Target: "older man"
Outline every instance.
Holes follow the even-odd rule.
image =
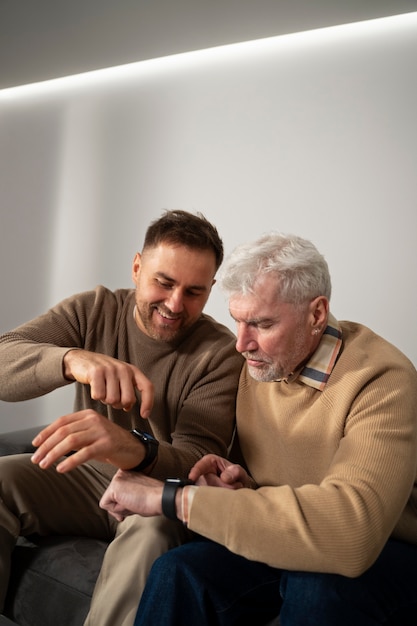
[[[134,626],[216,624],[264,623],[279,613],[282,626],[369,626],[377,624],[412,624],[417,620],[417,372],[408,359],[396,348],[364,326],[353,322],[338,322],[329,310],[331,287],[327,263],[311,242],[298,237],[272,234],[236,249],[223,269],[223,287],[229,295],[230,312],[237,325],[237,348],[247,360],[240,381],[237,402],[237,432],[246,469],[216,455],[209,455],[198,462],[188,476],[198,486],[158,482],[119,471],[100,503],[121,520],[128,513],[177,517],[205,539],[169,551],[153,565]]]

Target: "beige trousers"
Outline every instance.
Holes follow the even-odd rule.
[[[170,521],[162,517],[142,518],[136,515],[125,519],[118,527],[116,536],[107,549],[99,577],[97,581],[90,610],[86,620],[84,626],[132,626],[148,574],[155,559],[171,548],[184,543],[190,539],[190,533],[182,523]]]

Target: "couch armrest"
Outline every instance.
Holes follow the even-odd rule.
[[[0,456],[3,456],[21,453],[31,453],[36,449],[32,446],[31,442],[35,436],[44,426],[40,425],[17,431],[0,434]]]

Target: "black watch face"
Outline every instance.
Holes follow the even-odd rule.
[[[150,443],[154,443],[159,444],[158,440],[148,433],[134,429],[133,429],[132,433],[140,439],[145,443],[149,442]]]
[[[150,441],[150,442],[154,442],[156,443],[157,441],[153,436],[147,433],[143,433],[144,437],[144,439]]]

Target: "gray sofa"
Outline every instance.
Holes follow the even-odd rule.
[[[82,626],[89,608],[91,597],[107,545],[105,542],[85,537],[67,536],[53,536],[45,537],[33,536],[25,539],[20,538],[13,554],[11,576],[4,614],[14,625],[23,626]],[[30,443],[41,427],[34,428],[0,435],[0,456],[34,451]],[[268,626],[278,626],[278,619]]]

